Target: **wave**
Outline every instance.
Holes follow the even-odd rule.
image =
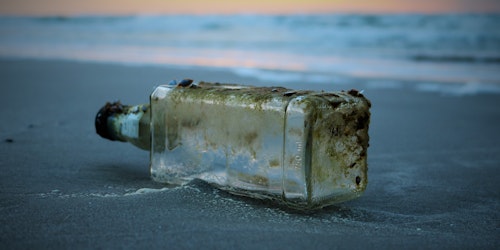
[[[85,15],[67,16],[61,15],[32,17],[28,17],[40,22],[48,23],[86,23],[128,21],[134,19],[148,19],[152,22],[160,20],[172,20],[179,19],[190,20],[195,23],[201,21],[206,23],[209,29],[230,24],[238,25],[247,24],[256,25],[260,24],[275,25],[286,27],[323,29],[328,28],[391,28],[443,30],[460,30],[474,28],[481,28],[484,30],[495,30],[500,20],[500,14],[496,13],[482,14],[461,13],[461,14],[336,14],[294,14],[280,15],[258,14],[249,14],[243,15],[239,14],[218,16],[216,15],[199,15],[181,14],[159,15]],[[6,16],[0,16],[0,18],[10,18]]]
[[[409,57],[412,61],[423,62],[446,63],[470,63],[491,64],[500,64],[500,56],[481,56],[469,55],[471,56],[465,55],[436,55],[423,54],[419,55],[414,55]]]
[[[34,17],[0,17],[0,56],[14,56],[41,58],[58,58],[80,60],[93,60],[137,64],[161,64],[191,66],[220,67],[235,69],[236,74],[287,82],[294,81],[319,82],[348,82],[351,77],[377,79],[413,79],[424,81],[500,83],[498,67],[500,63],[500,14],[484,15],[460,14],[453,15],[389,14],[366,15],[362,14],[323,14],[319,15],[134,15],[126,16],[56,16]]]
[[[117,22],[127,20],[131,20],[137,17],[132,15],[124,16],[99,16],[89,15],[87,16],[49,16],[33,17],[32,20],[43,23],[85,23],[89,24],[98,23],[104,23]]]

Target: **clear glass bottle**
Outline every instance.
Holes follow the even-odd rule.
[[[163,85],[156,88],[151,95],[149,105],[125,106],[118,103],[108,104],[100,110],[96,118],[96,129],[101,136],[113,140],[128,141],[141,148],[150,150],[150,168],[152,177],[155,181],[182,185],[196,178],[203,180],[235,194],[259,198],[272,198],[297,209],[312,209],[360,197],[367,185],[367,153],[370,102],[361,94],[354,90],[346,92],[323,92],[297,91],[276,87],[255,87],[226,84],[214,84],[202,82],[195,84],[184,80],[179,84]]]

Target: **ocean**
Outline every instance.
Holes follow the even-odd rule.
[[[315,14],[311,15],[214,15],[98,16],[0,17],[0,56],[11,58],[55,59],[105,62],[135,65],[162,65],[170,67],[201,67],[228,70],[240,75],[256,77],[264,81],[283,83],[294,81],[333,84],[344,84],[354,81],[363,81],[373,87],[388,88],[412,86],[417,89],[427,91],[441,91],[458,94],[472,94],[482,92],[500,92],[500,14]]]

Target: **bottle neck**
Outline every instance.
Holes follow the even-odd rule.
[[[100,109],[96,116],[95,124],[97,133],[102,137],[114,141],[128,142],[144,150],[150,150],[150,142],[151,138],[150,131],[150,108],[149,104],[146,104],[134,106],[123,105],[119,102],[115,102],[113,103],[108,103]]]

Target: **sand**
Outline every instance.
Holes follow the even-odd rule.
[[[418,91],[408,88],[378,89],[360,84],[349,85],[261,82],[256,79],[240,77],[229,72],[198,69],[181,69],[54,61],[14,60],[2,59],[0,63],[0,107],[2,116],[0,127],[0,248],[144,248],[148,247],[167,248],[288,248],[292,249],[333,248],[498,248],[500,244],[499,218],[500,214],[500,143],[500,96],[496,94],[481,94],[457,97]],[[366,87],[365,94],[372,102],[371,138],[369,152],[369,183],[366,193],[359,199],[306,214],[276,206],[270,203],[231,195],[198,181],[183,187],[166,187],[150,180],[148,170],[149,154],[128,144],[104,140],[95,134],[93,122],[96,112],[107,101],[120,100],[124,103],[135,104],[147,102],[153,86],[184,77],[209,81],[232,82],[260,85],[286,85],[293,88],[335,90]]]

